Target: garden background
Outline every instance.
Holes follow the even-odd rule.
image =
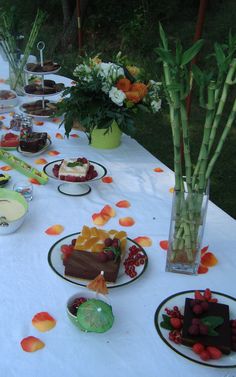
[[[103,60],[112,60],[119,51],[126,56],[130,63],[140,67],[145,71],[146,79],[151,78],[157,81],[161,81],[160,72],[155,51],[159,44],[158,24],[159,20],[174,44],[177,38],[181,39],[183,45],[186,49],[192,44],[197,19],[199,0],[80,0],[82,28],[82,53],[93,55],[100,53]],[[0,12],[6,11],[11,13],[13,18],[13,31],[16,36],[23,35],[27,40],[37,9],[43,9],[47,14],[47,19],[41,30],[39,39],[46,41],[46,58],[52,58],[60,63],[63,68],[60,73],[65,76],[73,78],[72,72],[79,57],[76,4],[76,0],[23,0],[0,0]],[[236,129],[234,125],[212,175],[210,190],[210,197],[213,202],[236,219],[236,202],[235,198],[236,182]],[[173,160],[172,139],[167,106],[164,100],[161,112],[155,115],[145,113],[137,121],[137,130],[135,137],[138,142],[169,167],[173,170]],[[202,56],[210,53],[216,41],[222,43],[226,41],[230,30],[235,36],[236,32],[236,0],[208,0],[208,2],[202,36],[205,41],[204,47],[198,59],[198,64],[203,65]],[[201,141],[203,125],[203,113],[199,112],[194,90],[191,112],[191,136],[193,143],[193,155],[199,151],[199,145]],[[24,49],[24,39],[19,39],[19,48]]]

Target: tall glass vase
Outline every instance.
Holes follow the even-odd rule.
[[[172,207],[171,221],[170,225],[169,238],[166,267],[166,271],[193,275],[197,274],[201,256],[201,248],[207,210],[209,195],[209,185],[207,191],[208,192],[202,194],[194,192],[190,193],[178,191],[174,192]]]
[[[11,89],[15,91],[17,95],[22,96],[26,95],[25,94],[24,90],[25,82],[25,76],[24,72],[19,71],[21,70],[13,69],[10,64],[9,67],[9,84]]]

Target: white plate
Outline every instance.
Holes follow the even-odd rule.
[[[25,72],[32,75],[36,76],[39,75],[44,75],[55,74],[61,69],[61,65],[58,69],[51,71],[47,72],[49,71],[45,72],[39,72],[31,71],[27,70],[27,68],[24,69]]]
[[[57,92],[49,94],[32,94],[25,91],[24,90],[25,95],[32,97],[40,98],[45,97],[50,97],[58,95],[62,93],[65,89],[65,86],[64,89],[61,90]]]
[[[84,286],[84,287],[88,284],[90,280],[81,279],[77,278],[69,277],[64,275],[64,266],[62,262],[62,257],[61,259],[62,254],[60,249],[63,244],[70,244],[73,238],[74,240],[81,233],[79,232],[67,236],[61,239],[54,244],[50,249],[48,255],[48,262],[53,271],[62,278],[70,282],[80,286]],[[129,252],[129,248],[133,245],[135,245],[141,249],[140,253],[142,253],[146,256],[146,260],[144,264],[136,267],[137,276],[133,278],[129,277],[125,272],[124,264],[121,262],[117,280],[115,283],[107,282],[107,288],[113,288],[123,286],[128,284],[134,281],[140,277],[143,273],[147,267],[148,261],[147,255],[143,248],[135,242],[128,238],[127,239],[127,249],[125,258],[127,257]]]
[[[44,120],[49,118],[53,118],[55,116],[53,115],[36,115],[28,113],[23,107],[23,105],[20,105],[19,108],[20,111],[24,114],[30,117],[39,119]],[[50,103],[55,103],[56,105],[56,102],[50,101]]]
[[[25,156],[32,157],[37,156],[45,152],[45,150],[47,150],[51,144],[52,143],[50,139],[48,137],[46,143],[46,144],[42,149],[37,152],[33,153],[33,152],[22,151],[19,145],[17,148],[17,151],[23,155]]]
[[[194,353],[191,348],[180,344],[176,344],[172,341],[170,341],[168,335],[170,331],[161,327],[160,324],[163,320],[162,315],[166,314],[165,307],[172,308],[177,305],[182,314],[184,312],[185,298],[194,298],[194,289],[189,291],[185,291],[174,294],[165,299],[158,307],[155,313],[154,321],[158,333],[161,338],[166,344],[169,347],[178,354],[185,358],[190,360],[196,363],[211,367],[218,368],[236,368],[236,352],[231,351],[230,355],[226,355],[222,356],[219,360],[213,360],[205,361],[201,360],[199,356]],[[236,299],[230,296],[226,295],[222,293],[212,291],[213,297],[218,299],[218,302],[224,304],[228,305],[230,310],[230,319],[236,319]]]

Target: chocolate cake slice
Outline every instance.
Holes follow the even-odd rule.
[[[199,342],[205,346],[212,346],[216,347],[221,350],[225,354],[229,354],[231,350],[230,320],[229,315],[229,309],[228,305],[208,302],[208,310],[200,315],[196,316],[193,312],[190,304],[192,299],[186,297],[185,304],[184,317],[183,321],[182,338],[182,343],[191,348],[194,344]],[[188,331],[192,323],[192,319],[198,317],[196,318],[202,319],[208,316],[218,316],[223,318],[224,322],[215,329],[218,334],[214,336],[206,335],[198,335],[196,336],[190,335]]]
[[[116,260],[110,260],[103,262],[99,259],[98,253],[79,250],[74,250],[70,256],[63,262],[65,266],[65,275],[74,277],[79,278],[91,280],[93,279],[101,273],[101,271],[104,271],[104,277],[106,281],[111,282],[115,282],[117,278],[120,265],[120,257]]]
[[[26,151],[28,152],[35,153],[39,151],[46,145],[47,139],[47,133],[43,132],[43,133],[32,132],[26,139],[21,139],[20,142],[20,147],[22,151]]]

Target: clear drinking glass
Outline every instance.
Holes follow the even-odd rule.
[[[23,195],[26,200],[27,201],[31,201],[33,198],[33,186],[30,182],[26,181],[20,181],[16,183],[15,183],[13,187],[13,190]]]

